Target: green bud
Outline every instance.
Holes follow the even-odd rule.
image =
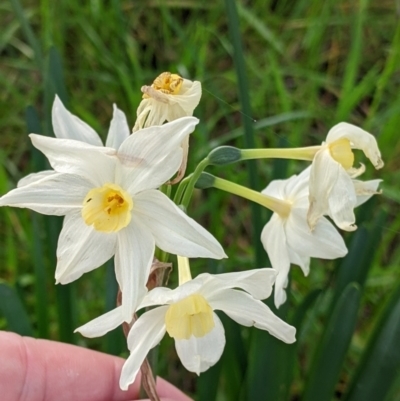
[[[195,188],[200,189],[204,189],[213,187],[214,181],[215,181],[215,177],[212,175],[208,173],[203,172],[200,176],[195,185]]]
[[[241,160],[241,150],[237,148],[229,146],[222,146],[212,150],[207,157],[211,165],[222,165],[229,164],[237,162]]]

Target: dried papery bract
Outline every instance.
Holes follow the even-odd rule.
[[[167,121],[171,121],[184,116],[192,116],[194,110],[197,106],[201,97],[201,84],[197,81],[192,81],[182,78],[177,74],[173,74],[169,72],[164,72],[157,77],[153,82],[151,86],[142,86],[143,98],[137,110],[137,119],[133,129],[133,133],[143,128],[156,125],[161,125]],[[182,163],[175,178],[168,183],[174,184],[180,181],[185,174],[187,163],[189,144],[189,136],[183,140],[182,144],[183,154]]]

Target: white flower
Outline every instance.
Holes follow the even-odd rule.
[[[192,116],[194,110],[197,106],[201,97],[201,83],[198,81],[192,81],[183,78],[176,74],[172,74],[169,72],[164,72],[157,77],[151,86],[143,86],[141,89],[144,94],[143,99],[137,110],[137,120],[133,129],[134,132],[139,129],[156,125],[161,125],[166,121],[171,121],[184,116]]]
[[[52,108],[52,122],[54,134],[58,139],[70,139],[79,141],[96,146],[104,147],[102,141],[98,134],[87,124],[76,116],[71,113],[67,110],[58,96],[56,94]],[[130,132],[125,114],[113,104],[113,117],[111,121],[105,146],[118,150],[123,141],[129,137]],[[56,173],[53,169],[37,173],[33,173],[21,179],[18,183],[18,188],[47,176]]]
[[[256,270],[215,275],[204,273],[172,290],[161,287],[150,290],[139,307],[162,305],[142,314],[132,327],[127,338],[130,355],[125,363],[121,373],[120,385],[125,391],[134,380],[148,352],[160,342],[166,332],[175,339],[175,345],[178,355],[186,369],[199,374],[215,364],[221,356],[225,345],[225,334],[220,320],[214,311],[221,310],[238,323],[249,327],[253,326],[268,332],[286,343],[294,343],[296,329],[280,319],[260,300],[269,297],[276,274],[274,270],[265,268]],[[121,324],[123,319],[120,308],[119,307],[75,330],[88,337],[101,336]]]
[[[307,219],[310,226],[313,230],[319,218],[323,215],[329,214],[339,228],[348,231],[356,230],[354,210],[357,204],[357,194],[352,179],[362,173],[366,167],[362,166],[358,169],[353,168],[354,158],[352,149],[361,149],[377,170],[382,168],[383,164],[376,140],[372,135],[358,127],[347,123],[339,123],[330,130],[324,143],[316,154],[313,161],[310,176],[310,186],[309,190],[310,206]]]
[[[262,231],[261,238],[263,245],[269,256],[272,266],[278,273],[275,285],[274,301],[277,308],[286,301],[286,288],[291,263],[298,265],[303,271],[304,275],[308,275],[309,271],[310,258],[334,259],[343,256],[347,253],[347,249],[342,238],[335,228],[325,217],[321,217],[317,222],[312,232],[307,223],[307,212],[309,207],[308,194],[309,167],[297,176],[293,176],[288,179],[272,181],[262,193],[284,201],[290,206],[286,215],[273,214],[271,218]]]
[[[167,124],[142,130],[122,141],[122,136],[126,136],[126,122],[119,121],[116,133],[109,136],[109,142],[119,150],[101,146],[97,143],[87,143],[76,140],[52,138],[34,134],[30,135],[33,145],[45,154],[54,170],[32,175],[17,188],[0,198],[0,206],[27,207],[40,213],[52,215],[65,215],[63,227],[58,241],[56,281],[65,284],[102,265],[115,254],[116,276],[123,294],[124,319],[130,321],[135,308],[146,292],[146,285],[156,245],[166,252],[191,257],[224,258],[225,253],[214,237],[177,207],[170,199],[157,189],[175,173],[181,164],[182,152],[180,146],[182,139],[192,132],[198,120],[192,117],[185,117]],[[78,125],[82,131],[92,132],[75,118],[71,118],[77,125],[67,127],[73,131]],[[88,142],[96,142],[95,136],[89,133],[86,137]],[[61,122],[56,130],[60,136],[63,129]]]
[[[143,93],[143,99],[137,110],[137,120],[132,131],[135,132],[139,129],[156,125],[161,125],[166,121],[172,121],[178,118],[186,116],[192,116],[194,110],[199,103],[202,93],[200,81],[192,81],[183,78],[176,74],[172,74],[169,72],[164,72],[157,77],[151,86],[143,86],[141,89]],[[189,148],[189,135],[182,142],[183,156],[181,165],[175,178],[168,183],[174,184],[180,181],[183,177],[185,173],[187,164]]]

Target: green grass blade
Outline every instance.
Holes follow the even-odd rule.
[[[49,283],[44,254],[43,239],[42,231],[44,222],[43,217],[35,213],[31,213],[32,231],[31,237],[32,241],[32,261],[35,279],[34,285],[35,291],[35,307],[37,319],[38,335],[41,338],[48,338],[49,334],[49,317],[48,311],[49,299],[47,286]],[[27,129],[29,133],[41,133],[42,130],[39,117],[35,109],[30,105],[26,110],[25,114],[26,118]],[[44,169],[46,164],[44,156],[35,148],[31,145],[31,157],[32,171],[38,171]]]
[[[354,234],[349,248],[349,252],[340,265],[338,273],[334,299],[333,304],[335,303],[346,286],[351,282],[357,282],[360,286],[364,286],[365,281],[367,277],[369,269],[371,268],[375,252],[378,250],[376,245],[379,241],[382,235],[382,231],[385,226],[385,222],[387,218],[387,212],[383,209],[370,224],[366,224],[367,227],[360,227]],[[367,204],[363,206],[366,208]]]
[[[353,0],[353,10],[354,20],[352,24],[352,41],[349,56],[348,54],[347,62],[342,84],[342,89],[339,103],[336,114],[336,120],[340,120],[348,118],[351,110],[347,103],[347,99],[351,94],[354,89],[361,58],[364,37],[363,34],[363,27],[366,15],[368,0]]]
[[[345,401],[371,401],[384,400],[400,373],[400,349],[399,345],[400,333],[400,285],[394,292],[390,299],[377,324],[374,332],[370,340],[356,374],[349,388]]]
[[[224,326],[226,338],[226,345],[222,359],[223,363],[222,371],[223,377],[227,378],[228,377],[233,379],[225,387],[225,392],[229,399],[239,399],[239,395],[243,388],[243,382],[247,366],[247,353],[242,336],[242,328],[235,322],[226,316],[220,316]]]
[[[316,354],[306,386],[302,401],[331,401],[333,394],[341,369],[356,323],[360,300],[360,287],[354,283],[350,283],[343,292],[335,306],[327,324],[319,347]]]
[[[253,13],[247,8],[238,3],[237,8],[238,6],[238,11],[240,15],[262,38],[280,54],[283,55],[285,51],[285,48],[283,44],[277,37],[272,30],[267,27],[264,20],[261,20]]]
[[[58,95],[66,107],[68,104],[68,96],[65,84],[63,67],[62,63],[62,59],[59,52],[56,47],[51,47],[49,53],[49,73],[53,87],[54,93]]]
[[[285,391],[284,384],[288,380],[287,376],[288,362],[293,351],[293,345],[289,345],[279,340],[263,330],[254,330],[251,339],[249,353],[248,372],[247,370],[246,395],[245,400],[276,401],[281,400]],[[288,301],[276,311],[271,299],[267,303],[274,313],[287,322],[287,314],[290,302],[290,293],[287,291]]]
[[[248,84],[241,37],[239,20],[235,0],[225,0],[230,36],[234,51],[233,56],[236,71],[238,86],[238,94],[241,106],[242,116],[242,121],[244,128],[244,143],[247,148],[254,148],[255,145],[252,115],[249,93],[249,86]],[[253,238],[253,242],[255,249],[255,261],[256,267],[262,266],[266,258],[264,250],[259,240],[262,229],[262,219],[259,218],[262,214],[262,210],[260,206],[253,203],[251,206],[252,214]],[[259,189],[259,177],[255,161],[249,161],[247,165],[250,187],[254,189]]]
[[[215,365],[205,372],[200,375],[197,381],[197,385],[196,398],[197,401],[214,401],[217,397],[218,387],[220,379],[222,368],[222,359],[215,364]]]
[[[292,319],[289,323],[296,328],[296,342],[293,344],[287,345],[288,348],[286,354],[286,362],[284,368],[284,373],[281,386],[282,391],[281,394],[282,395],[281,399],[286,401],[290,399],[290,394],[295,372],[300,345],[299,343],[301,339],[300,337],[302,333],[303,325],[307,315],[307,312],[312,308],[322,292],[321,288],[311,291],[297,308]]]
[[[0,282],[0,312],[5,318],[7,322],[7,326],[8,330],[12,331],[21,335],[33,336],[33,332],[31,324],[27,313],[17,293],[13,288],[6,284]]]
[[[26,17],[23,9],[20,2],[17,0],[10,0],[12,6],[15,14],[28,41],[34,53],[36,63],[39,69],[41,69],[43,60],[42,55],[40,44],[29,23]]]
[[[118,285],[115,277],[114,266],[113,260],[106,263],[106,274],[105,278],[106,294],[105,293],[106,301],[106,312],[110,311],[116,307],[116,303],[118,290]],[[126,345],[124,337],[123,332],[119,326],[118,328],[106,334],[104,338],[104,348],[105,352],[115,355],[120,355],[122,351],[126,349]]]

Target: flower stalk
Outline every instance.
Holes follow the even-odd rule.
[[[183,257],[178,255],[177,258],[178,262],[179,280],[179,285],[181,285],[191,280],[192,280],[192,278],[190,268],[189,260],[187,257]]]
[[[301,160],[312,161],[316,153],[320,150],[321,146],[311,146],[313,147],[292,148],[276,148],[254,149],[241,149],[241,160],[261,159],[268,158],[290,159],[295,160]]]
[[[232,182],[218,177],[214,177],[213,187],[239,196],[245,198],[261,205],[278,214],[283,218],[287,217],[289,215],[291,208],[291,203],[288,201],[281,200],[258,192],[254,190],[248,188]]]

